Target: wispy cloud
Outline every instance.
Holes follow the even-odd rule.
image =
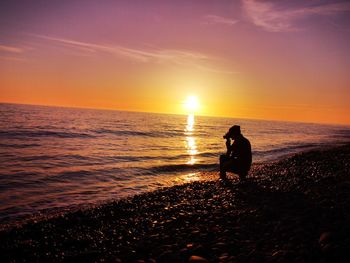
[[[237,23],[239,21],[237,20],[236,20],[220,16],[214,15],[206,15],[205,17],[207,25],[208,24],[222,24],[226,25],[231,26]]]
[[[36,35],[37,37],[58,43],[67,47],[77,49],[82,52],[95,54],[97,55],[103,53],[143,63],[152,63],[169,64],[192,67],[203,70],[220,73],[228,74],[229,71],[222,70],[209,66],[215,59],[204,54],[195,51],[172,49],[138,49],[125,47],[118,45],[108,45],[84,42],[64,38]]]
[[[17,47],[4,45],[0,45],[0,52],[16,53],[23,53],[24,51],[24,49]]]
[[[251,0],[243,0],[243,7],[248,17],[253,24],[262,28],[267,31],[275,32],[298,31],[302,29],[296,23],[302,19],[303,19],[313,15],[326,16],[336,15],[340,13],[349,12],[350,10],[350,3],[348,2],[331,3],[314,6],[305,6],[297,8],[281,8],[274,2]]]
[[[23,62],[28,60],[24,58],[13,57],[5,56],[4,56],[0,56],[0,60],[10,61]]]
[[[138,50],[134,50],[122,47],[123,46],[111,46],[99,44],[85,42],[79,41],[63,38],[53,37],[47,36],[37,35],[37,37],[58,43],[64,46],[76,49],[83,52],[92,53],[102,53],[100,52],[116,55],[124,56],[129,58],[135,60],[146,62],[150,57]]]

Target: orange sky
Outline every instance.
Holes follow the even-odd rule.
[[[25,1],[15,0],[0,4],[0,101],[4,102],[115,109],[171,113],[186,113],[183,103],[187,96],[196,95],[201,103],[197,114],[204,115],[350,124],[350,48],[350,3],[342,1],[275,1],[175,1],[113,1],[107,1],[102,5],[95,1],[39,1],[29,4]]]

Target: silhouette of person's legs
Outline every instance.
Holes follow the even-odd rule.
[[[226,179],[226,171],[225,167],[228,161],[229,161],[229,157],[228,159],[227,155],[223,154],[224,155],[220,155],[220,178],[222,179]]]
[[[227,179],[226,174],[226,172],[231,172],[239,175],[240,180],[243,181],[246,179],[248,172],[249,171],[243,171],[240,167],[239,162],[238,164],[236,160],[233,160],[225,155],[220,155],[220,179]]]

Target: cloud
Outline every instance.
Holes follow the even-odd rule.
[[[85,42],[62,38],[38,35],[35,36],[37,37],[58,43],[67,47],[77,49],[80,51],[91,54],[97,54],[105,53],[111,55],[128,59],[134,61],[144,63],[150,63],[169,64],[193,67],[202,70],[220,73],[228,74],[229,71],[222,70],[210,67],[210,65],[215,59],[199,52],[185,50],[171,49],[155,49],[151,50],[130,48],[117,45],[105,45]]]
[[[0,55],[0,60],[13,61],[22,62],[27,61],[27,59],[15,57],[1,56]]]
[[[207,25],[208,24],[222,24],[226,25],[231,26],[237,23],[238,21],[239,20],[234,20],[232,19],[219,16],[215,15],[206,15],[205,17]]]
[[[37,35],[37,37],[55,42],[71,48],[77,49],[83,52],[92,53],[102,53],[100,52],[106,53],[123,56],[127,57],[131,59],[146,62],[150,57],[148,54],[138,50],[129,49],[121,46],[111,46],[98,44],[79,41],[69,39],[53,37]]]
[[[0,52],[16,53],[23,53],[24,51],[24,49],[16,47],[4,45],[0,45]]]
[[[342,2],[336,3],[326,4],[315,6],[302,7],[290,9],[282,9],[277,6],[276,2],[272,2],[252,0],[242,0],[243,4],[243,8],[250,21],[257,26],[262,28],[267,31],[272,32],[279,32],[298,31],[302,29],[297,26],[297,22],[307,17],[316,15],[321,16],[329,16],[350,11],[350,2]]]

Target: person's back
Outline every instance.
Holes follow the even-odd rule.
[[[248,139],[246,139],[241,133],[234,141],[232,145],[233,150],[232,153],[232,157],[236,160],[240,170],[243,172],[248,172],[250,169],[252,161],[251,145]]]

